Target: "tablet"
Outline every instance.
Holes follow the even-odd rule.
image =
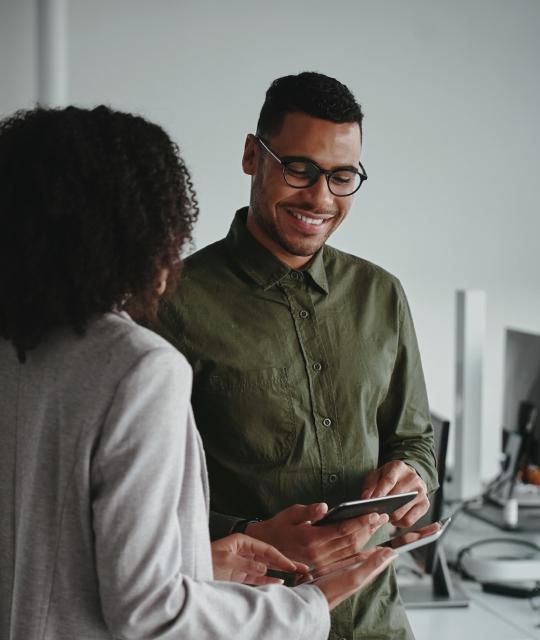
[[[354,518],[363,515],[375,512],[380,514],[384,513],[389,514],[393,512],[417,496],[418,492],[414,491],[405,493],[389,495],[361,500],[346,502],[340,504],[330,509],[322,519],[313,523],[313,527],[337,522],[341,520]]]
[[[427,525],[417,530],[413,530],[397,536],[380,545],[392,548],[395,553],[399,555],[428,544],[434,542],[442,537],[449,526],[451,521],[451,517],[447,517],[439,522],[440,528],[436,531],[432,533],[422,533],[423,529],[426,529],[432,525]]]

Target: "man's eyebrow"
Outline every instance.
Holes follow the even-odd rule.
[[[333,169],[331,169],[335,171],[340,170],[349,170],[357,172],[359,168],[359,164],[358,166],[352,165],[342,165],[338,166]]]
[[[293,160],[298,161],[307,161],[312,163],[319,167],[325,169],[321,165],[312,159],[306,156],[292,155],[284,155],[280,157],[284,161],[289,161]],[[359,164],[357,165],[337,165],[329,169],[330,171],[347,170],[358,172],[359,168]]]

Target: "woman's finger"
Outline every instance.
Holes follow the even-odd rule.
[[[271,545],[259,540],[243,534],[235,534],[238,536],[237,541],[237,552],[243,556],[257,558],[268,565],[286,571],[297,571],[297,566],[306,567],[301,563],[296,563],[289,559]]]

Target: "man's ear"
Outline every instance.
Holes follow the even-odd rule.
[[[255,175],[257,166],[258,150],[257,148],[258,144],[257,140],[253,134],[248,134],[245,141],[244,151],[242,159],[242,166],[244,173],[251,176]]]

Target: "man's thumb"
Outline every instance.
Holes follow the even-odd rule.
[[[286,510],[287,521],[291,524],[299,524],[311,521],[315,521],[321,519],[328,510],[328,505],[323,502],[321,503],[314,503],[307,505],[297,504],[290,507]]]

